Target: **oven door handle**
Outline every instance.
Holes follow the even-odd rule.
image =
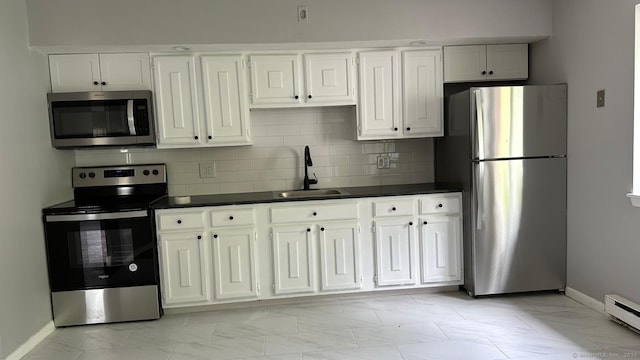
[[[136,132],[135,124],[134,107],[134,100],[128,100],[127,105],[127,115],[128,125],[130,133],[130,135],[134,136],[137,135]]]
[[[111,213],[87,214],[59,215],[47,215],[45,218],[47,222],[59,222],[82,221],[105,220],[109,220],[126,219],[146,217],[148,216],[148,212],[145,210],[140,210],[138,211],[134,211]]]

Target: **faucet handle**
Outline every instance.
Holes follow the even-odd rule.
[[[318,179],[315,173],[313,173],[313,175],[315,179],[309,179],[309,184],[318,184]]]

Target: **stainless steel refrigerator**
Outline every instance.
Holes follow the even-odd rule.
[[[445,136],[435,140],[435,175],[437,181],[455,182],[463,185],[463,202],[465,289],[473,296],[543,290],[564,289],[566,284],[566,189],[567,85],[519,86],[477,87],[448,97],[446,105]]]

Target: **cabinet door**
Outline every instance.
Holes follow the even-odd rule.
[[[191,56],[158,56],[154,58],[156,111],[159,135],[158,144],[159,149],[165,145],[200,145],[200,130],[199,109],[197,99],[196,74],[195,59]]]
[[[424,50],[422,51],[406,51],[402,53],[403,103],[403,137],[443,136],[443,121],[442,108],[443,100],[442,66],[440,50]]]
[[[92,91],[101,91],[100,80],[100,64],[98,54],[66,54],[64,55],[49,55],[49,61],[52,92],[69,92]]]
[[[412,220],[408,218],[402,218],[393,220],[375,221],[376,254],[377,276],[377,286],[402,285],[410,285],[416,283],[414,267],[415,267],[414,254],[413,234],[414,230]]]
[[[242,228],[244,229],[222,230],[214,230],[212,238],[214,278],[215,284],[215,299],[223,299],[244,298],[257,296],[257,292],[255,242],[255,230],[252,228]]]
[[[252,93],[252,105],[269,104],[275,105],[288,104],[297,104],[301,103],[301,95],[299,87],[299,64],[297,55],[256,55],[250,57],[250,66]]]
[[[502,44],[500,45],[487,45],[486,57],[487,65],[487,80],[503,80],[528,79],[528,44]]]
[[[353,94],[353,76],[352,72],[353,64],[353,58],[351,53],[337,53],[335,54],[308,54],[304,55],[305,72],[305,87],[306,91],[305,98],[307,103],[318,104],[332,103],[339,104],[355,104],[355,100]]]
[[[159,241],[161,253],[161,264],[163,278],[162,284],[163,300],[166,305],[207,301],[207,281],[205,265],[204,234],[200,232],[192,233],[160,234]]]
[[[452,82],[481,81],[486,80],[487,68],[487,49],[486,45],[473,45],[469,46],[444,46],[444,82]]]
[[[373,51],[359,53],[359,91],[360,96],[359,113],[359,125],[358,138],[363,140],[395,137],[400,133],[398,128],[400,115],[398,100],[398,54],[394,51]]]
[[[460,224],[460,220],[459,216],[447,216],[423,219],[420,232],[421,236],[421,258],[422,284],[442,282],[462,281],[461,261],[462,253],[461,247]]]
[[[129,54],[99,54],[100,66],[100,71],[103,91],[134,90],[146,90],[150,89],[150,79],[149,56],[145,53],[133,53]]]
[[[314,290],[314,276],[313,245],[312,226],[298,225],[290,226],[276,227],[272,228],[274,278],[274,290],[275,294],[293,293],[310,292]]]
[[[248,110],[244,100],[245,93],[242,64],[242,56],[201,56],[205,119],[207,130],[206,141],[210,144],[228,145],[233,144],[249,144]]]
[[[360,263],[359,234],[357,221],[344,223],[326,223],[320,224],[320,233],[321,276],[322,280],[321,287],[322,290],[333,290],[356,289],[360,287]]]

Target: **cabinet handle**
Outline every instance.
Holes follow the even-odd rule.
[[[93,81],[93,84],[97,86],[98,84],[99,86],[99,82],[97,81]]]
[[[212,138],[211,134],[210,136],[209,134],[208,139],[211,140]]]
[[[394,131],[398,131],[398,128],[396,127],[395,126]]]
[[[295,94],[294,99],[299,99],[299,97],[300,96],[296,95]]]
[[[441,203],[437,205],[438,208],[442,208],[443,207],[443,203],[442,205]]]
[[[429,223],[427,221],[423,221],[423,225],[427,225]]]
[[[412,226],[413,224],[413,222],[409,222],[409,225]]]
[[[309,228],[307,228],[306,231],[309,232],[312,230]]]
[[[407,127],[406,130],[409,131],[412,129],[409,127]]]
[[[488,73],[486,71],[482,71],[481,73],[482,75],[486,75]]]
[[[392,211],[396,211],[396,207],[392,207]]]
[[[180,224],[183,222],[181,220],[177,220],[177,223]]]
[[[312,95],[308,95],[308,98],[311,99],[312,97]]]
[[[325,228],[323,227],[322,226],[320,230],[322,231],[325,231]]]
[[[107,84],[104,80],[103,82],[102,80],[101,85],[103,85],[103,86]]]
[[[489,71],[489,75],[493,75],[494,72],[493,71]]]
[[[218,235],[216,234],[213,235],[214,238],[218,238]]]
[[[235,218],[233,216],[229,216],[229,220],[233,220]]]
[[[197,238],[199,240],[203,237],[200,235],[198,235]]]
[[[317,216],[317,212],[313,212],[313,216]]]
[[[194,139],[197,140],[200,138],[198,136],[194,136]]]

